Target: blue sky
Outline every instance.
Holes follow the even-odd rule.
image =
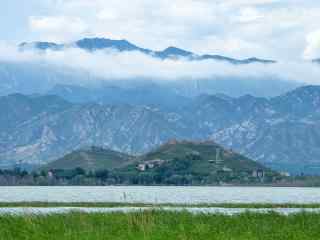
[[[30,33],[29,18],[30,16],[39,15],[46,16],[44,15],[50,14],[47,3],[42,3],[41,5],[42,0],[30,0],[26,1],[16,0],[1,0],[0,17],[0,40],[9,41],[13,41],[18,42],[24,39],[32,38],[32,34]]]
[[[119,39],[127,39],[139,45],[155,49],[161,49],[173,45],[202,53],[222,54],[241,58],[253,56],[278,59],[299,59],[320,57],[320,27],[318,23],[320,16],[320,2],[312,0],[175,0],[164,0],[160,1],[148,0],[132,0],[128,1],[106,0],[2,0],[0,12],[0,41],[17,43],[24,41],[43,40],[50,41],[67,42],[88,36],[95,36]]]

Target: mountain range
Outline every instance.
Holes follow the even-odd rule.
[[[164,59],[170,59],[185,58],[189,60],[201,61],[202,60],[213,60],[227,62],[233,64],[244,64],[259,63],[264,64],[277,63],[273,60],[261,59],[254,57],[240,60],[238,59],[217,55],[204,54],[204,55],[197,54],[183,49],[171,46],[161,51],[157,51],[149,49],[139,47],[133,44],[126,40],[117,40],[102,38],[85,38],[75,42],[64,44],[59,44],[51,42],[33,42],[29,43],[25,42],[20,44],[19,47],[22,50],[31,50],[29,49],[60,51],[69,48],[77,48],[92,52],[100,50],[111,49],[116,50],[121,52],[130,51],[135,51],[152,56],[157,58]]]
[[[33,166],[44,165],[64,156],[74,162],[80,156],[73,152],[91,146],[111,149],[116,153],[139,155],[146,153],[171,139],[196,141],[213,140],[227,149],[232,149],[267,166],[277,170],[285,170],[295,173],[305,172],[318,174],[320,163],[320,140],[319,123],[320,86],[305,86],[301,83],[270,75],[252,77],[244,75],[213,75],[206,78],[186,78],[167,81],[155,78],[145,78],[111,79],[95,75],[80,68],[72,68],[62,65],[39,61],[2,61],[0,63],[0,105],[2,113],[0,117],[0,167],[12,167],[18,163]],[[175,47],[169,47],[160,51],[140,47],[125,40],[116,40],[100,38],[85,38],[71,43],[37,42],[19,44],[20,51],[57,51],[76,48],[91,54],[98,51],[108,55],[110,49],[121,52],[138,52],[160,60],[174,60],[197,61],[212,60],[226,63],[232,68],[241,68],[249,65],[263,67],[278,64],[277,61],[257,58],[237,59],[219,55],[207,54],[199,54]],[[320,62],[315,58],[314,63]]]
[[[294,173],[301,172],[316,172],[320,164],[320,133],[319,129],[320,105],[320,86],[304,86],[274,98],[265,98],[246,95],[239,97],[232,97],[224,94],[202,95],[192,98],[186,98],[171,92],[163,92],[162,99],[168,97],[173,104],[168,108],[168,102],[159,100],[158,96],[146,95],[144,103],[141,98],[131,100],[132,92],[128,92],[115,88],[103,100],[91,99],[87,102],[73,99],[67,95],[28,95],[16,94],[0,97],[0,105],[2,113],[0,117],[0,161],[1,167],[10,167],[19,162],[33,165],[46,164],[75,150],[88,146],[104,147],[134,155],[145,153],[166,142],[171,139],[184,140],[206,140],[211,139],[228,149],[232,149],[261,163],[276,169],[287,170]],[[77,87],[71,90],[76,95]],[[85,91],[80,89],[79,97]],[[117,98],[113,96],[127,96]]]

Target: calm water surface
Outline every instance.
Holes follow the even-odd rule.
[[[142,187],[126,187],[122,186],[120,187],[0,187],[0,202],[30,202],[34,201],[47,202],[107,202],[130,203],[153,203],[158,204],[162,203],[183,204],[216,203],[320,203],[320,188],[284,188],[262,187]]]

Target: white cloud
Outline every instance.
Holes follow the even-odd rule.
[[[222,5],[223,4],[227,6],[237,7],[246,6],[256,6],[270,4],[274,3],[278,3],[286,0],[229,0],[227,1],[223,1]]]
[[[320,58],[320,29],[319,29],[308,34],[306,39],[307,43],[307,45],[304,52],[304,57],[307,59],[311,59]]]
[[[45,39],[49,41],[64,41],[73,39],[76,37],[80,37],[85,34],[88,30],[87,24],[83,22],[80,18],[75,17],[57,16],[49,16],[51,17],[44,16],[39,17],[30,17],[29,23],[30,27],[33,32],[40,33],[42,39]]]
[[[64,51],[50,51],[42,52],[28,51],[20,52],[14,47],[2,44],[0,44],[0,61],[30,62],[43,63],[58,67],[76,71],[85,71],[95,76],[106,80],[131,79],[152,79],[162,81],[196,79],[207,79],[216,76],[220,76],[224,77],[228,76],[268,79],[268,77],[277,77],[281,79],[314,84],[319,84],[320,69],[318,65],[305,62],[291,62],[268,65],[258,64],[243,65],[239,66],[210,60],[204,61],[188,61],[184,59],[176,60],[162,60],[137,52],[118,52],[114,50],[100,51],[93,53],[87,52],[81,49],[71,48]]]
[[[240,14],[238,19],[240,22],[247,23],[253,22],[258,20],[264,17],[263,16],[257,9],[250,7],[245,8],[241,9]]]
[[[199,51],[214,54],[219,53],[228,55],[240,58],[251,56],[291,60],[300,59],[305,47],[305,36],[310,32],[315,31],[318,27],[317,21],[320,17],[320,4],[313,0],[230,0],[226,1],[216,0],[163,0],[159,1],[141,0],[120,1],[116,0],[51,0],[48,8],[53,10],[48,16],[31,18],[31,28],[37,36],[32,39],[43,39],[52,40],[56,39],[68,41],[87,36],[96,36],[120,39],[126,39],[138,45],[149,48],[160,49],[173,45],[193,51]]]

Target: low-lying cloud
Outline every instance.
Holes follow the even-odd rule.
[[[320,66],[316,64],[306,61],[296,62],[279,62],[276,64],[261,64],[235,65],[228,63],[213,60],[193,61],[189,61],[185,59],[175,59],[161,60],[139,52],[120,52],[111,49],[103,51],[89,52],[76,48],[69,48],[62,51],[38,51],[34,50],[20,51],[14,46],[0,44],[0,61],[19,62],[45,63],[53,66],[64,67],[70,70],[77,71],[85,71],[101,79],[111,80],[136,79],[152,79],[161,81],[197,79],[207,79],[217,77],[235,77],[260,79],[276,78],[310,84],[320,84]]]
[[[307,45],[304,52],[304,57],[307,59],[315,59],[320,57],[320,29],[317,30],[312,32],[308,34],[306,41],[307,41]]]

